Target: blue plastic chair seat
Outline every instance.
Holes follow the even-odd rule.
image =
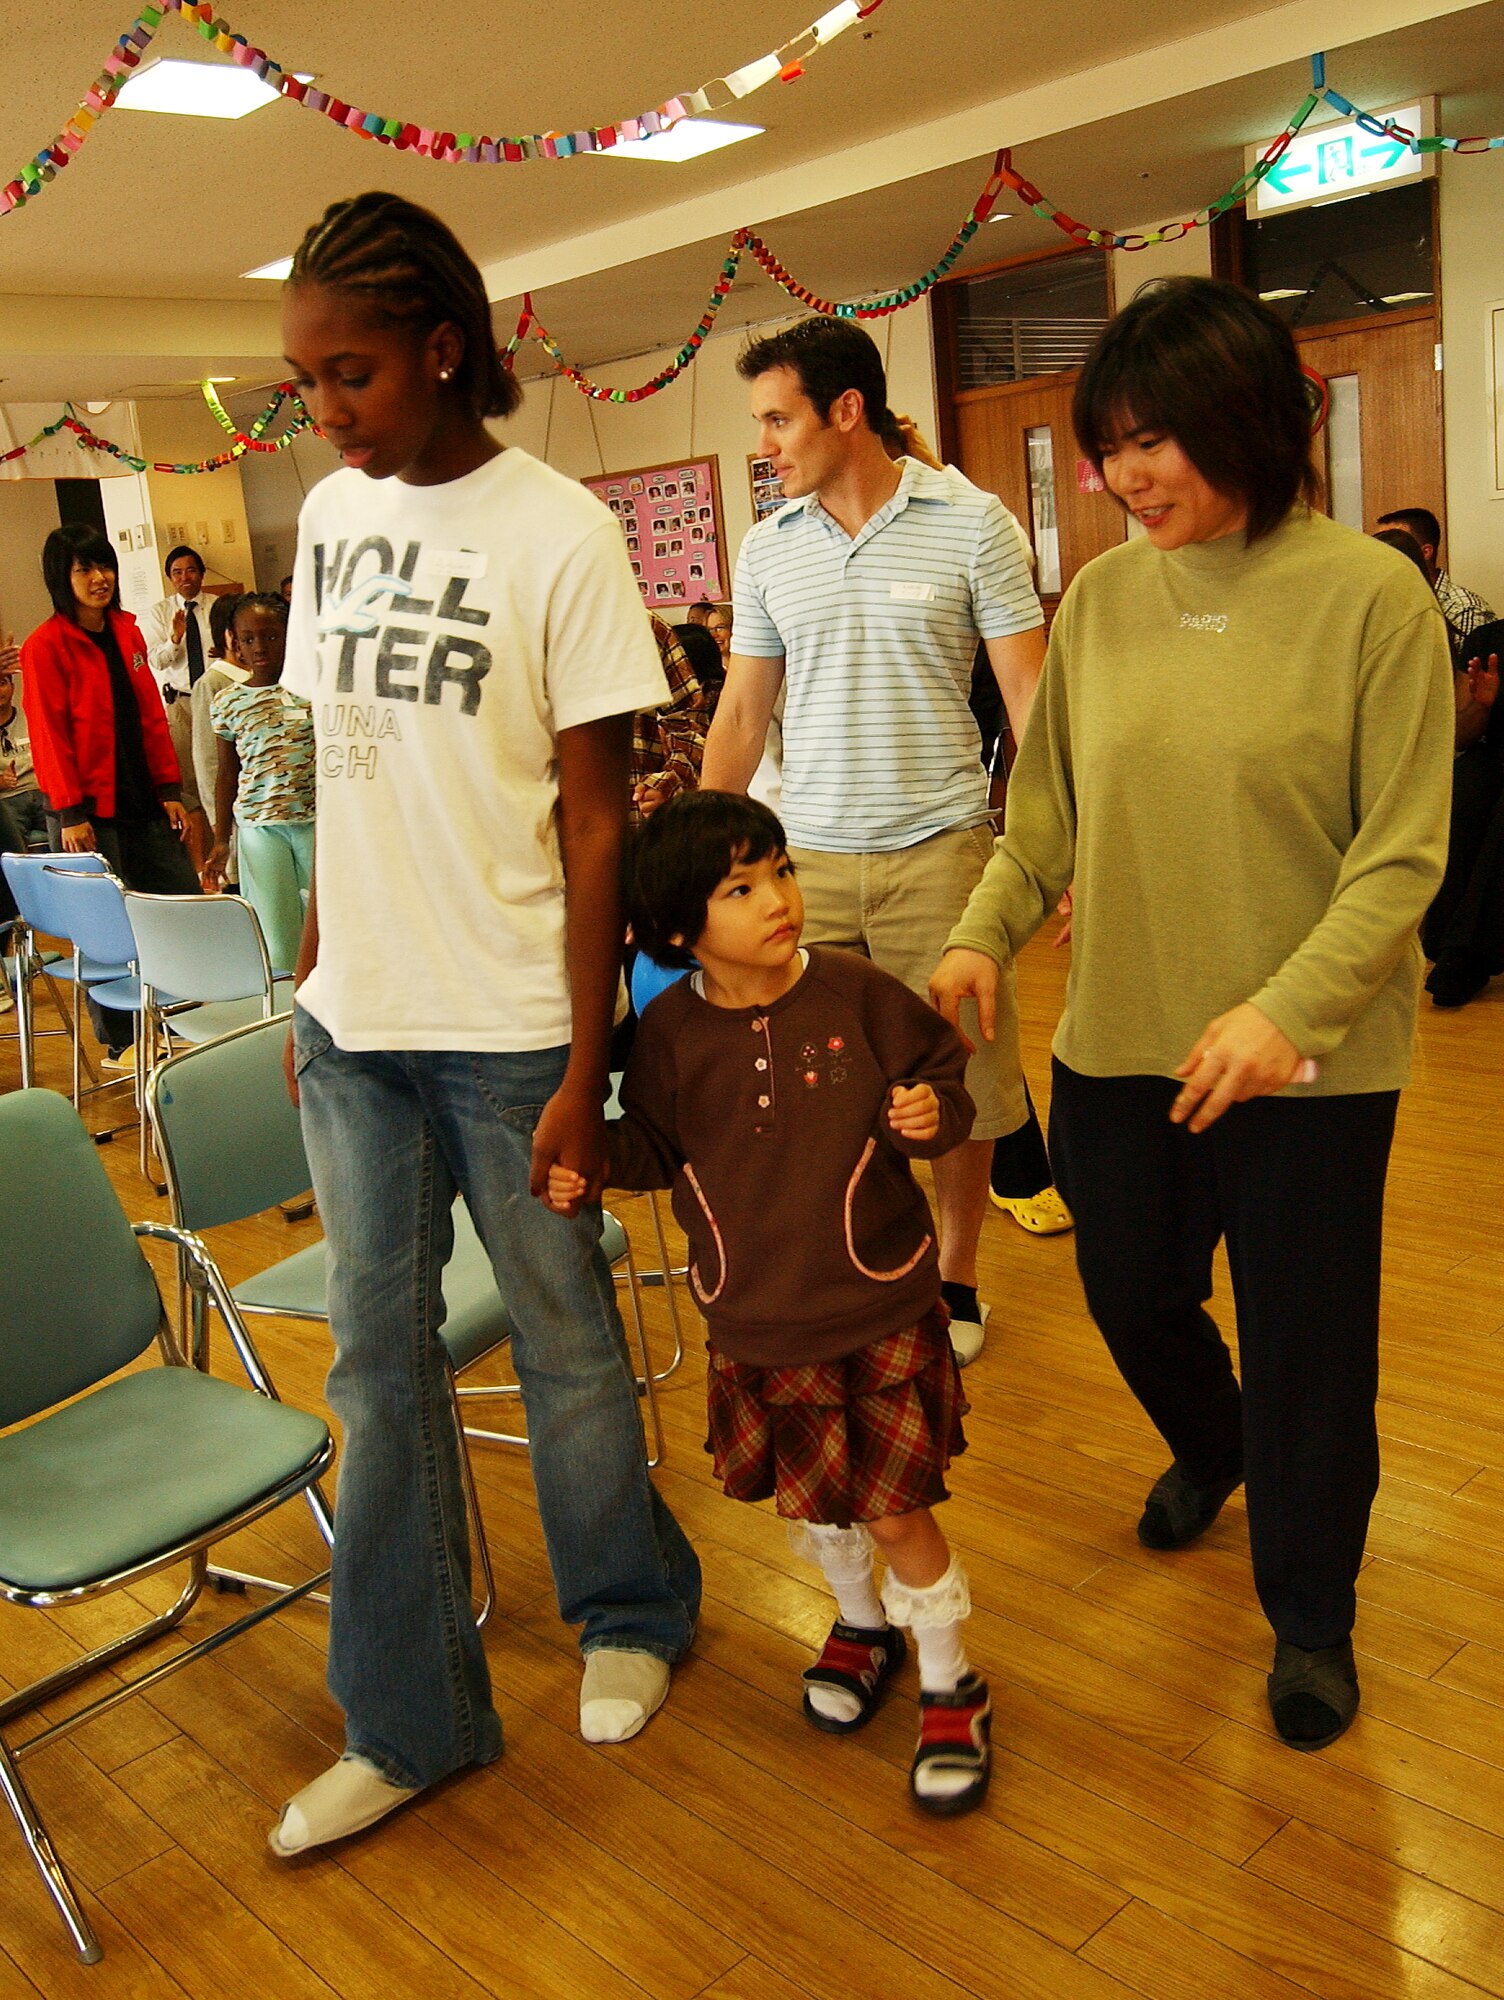
[[[324,1450],[328,1428],[315,1416],[189,1368],[159,1367],[124,1376],[0,1440],[0,1578],[15,1588],[40,1591],[69,1589],[116,1574],[207,1532],[312,1465]]]

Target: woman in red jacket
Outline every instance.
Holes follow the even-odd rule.
[[[69,524],[52,531],[44,545],[41,569],[56,613],[28,637],[22,649],[36,776],[49,804],[48,829],[54,851],[100,851],[126,886],[156,893],[196,893],[200,884],[180,842],[187,823],[180,799],[180,773],[159,694],[136,621],[119,606],[117,559],[106,536],[85,524]],[[110,1062],[118,1065],[132,1041],[131,1017],[90,1003],[91,1018]]]

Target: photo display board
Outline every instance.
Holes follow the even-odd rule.
[[[776,512],[785,504],[785,496],[781,479],[776,473],[773,459],[749,454],[748,461],[748,474],[751,493],[754,524]]]
[[[589,478],[582,482],[617,516],[626,538],[628,554],[645,604],[654,609],[688,606],[703,598],[720,602],[727,594],[723,552],[718,460],[712,456],[704,459],[642,468]]]

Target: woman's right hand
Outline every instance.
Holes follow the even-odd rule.
[[[975,1046],[961,1028],[959,1016],[962,1000],[975,998],[982,1037],[989,1042],[994,1040],[999,966],[986,954],[964,948],[954,948],[947,951],[929,981],[931,1002],[956,1031],[969,1052],[975,1053]]]
[[[61,830],[62,848],[65,853],[80,853],[97,851],[97,844],[92,824],[86,819],[75,824],[63,826]]]

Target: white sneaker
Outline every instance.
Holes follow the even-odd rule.
[[[960,1367],[965,1368],[980,1355],[985,1343],[985,1327],[991,1311],[991,1305],[979,1304],[979,1318],[974,1320],[952,1317],[948,1330],[951,1343]]]

